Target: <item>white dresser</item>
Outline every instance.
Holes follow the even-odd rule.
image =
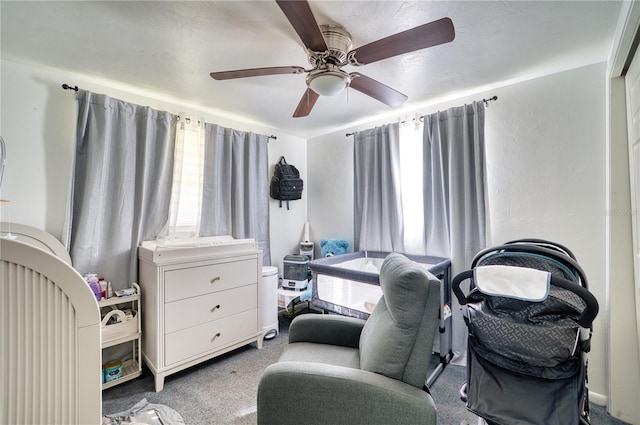
[[[258,349],[262,349],[261,302],[262,257],[254,240],[235,240],[207,246],[205,241],[200,245],[169,248],[145,241],[139,249],[139,283],[142,289],[142,303],[145,314],[143,321],[142,355],[145,362],[155,377],[155,391],[162,391],[166,376],[255,341]]]

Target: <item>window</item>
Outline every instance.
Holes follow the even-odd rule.
[[[173,181],[171,197],[169,225],[166,236],[170,238],[178,237],[189,237],[198,236],[199,232],[200,216],[202,197],[204,158],[204,130],[202,121],[188,118],[181,115],[180,119],[177,124]]]
[[[417,126],[411,125],[402,125],[400,129],[400,149],[401,191],[404,222],[404,245],[407,253],[422,255],[425,253],[424,240],[423,173],[423,136],[422,125]]]

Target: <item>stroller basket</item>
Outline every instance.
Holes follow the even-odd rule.
[[[452,282],[453,291],[461,304],[468,329],[467,380],[462,392],[467,408],[492,424],[529,424],[560,425],[589,424],[586,378],[586,354],[589,350],[592,323],[598,312],[598,302],[588,290],[586,276],[568,249],[550,242],[538,240],[520,240],[483,251],[474,258],[471,269],[456,276]],[[470,280],[468,292],[461,289],[461,282]]]

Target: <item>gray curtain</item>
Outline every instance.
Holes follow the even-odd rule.
[[[202,236],[231,235],[235,238],[254,238],[263,254],[263,265],[271,265],[270,251],[269,214],[268,137],[221,127],[213,124],[205,124],[205,161],[202,212],[200,232]]]
[[[404,238],[403,215],[401,196],[399,144],[399,123],[393,123],[386,125],[358,132],[354,136],[354,250],[371,250],[404,252]]]
[[[484,106],[481,101],[425,116],[423,141],[425,240],[427,254],[451,258],[452,264],[452,276],[468,268],[474,255],[486,246],[485,175]],[[454,298],[454,312],[453,349],[460,355],[466,350],[466,328],[462,319],[459,315],[459,309]]]
[[[80,90],[78,96],[77,141],[72,190],[69,242],[70,252],[74,266],[80,273],[93,272],[112,282],[114,289],[129,287],[130,283],[137,280],[137,248],[142,240],[155,239],[168,218],[173,167],[176,115],[128,103],[102,95]]]

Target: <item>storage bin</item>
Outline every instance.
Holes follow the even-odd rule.
[[[116,309],[107,313],[102,320],[101,326],[102,334],[102,343],[105,344],[120,339],[129,337],[138,334],[138,328],[137,311],[132,310],[133,314],[129,317],[121,310]],[[119,317],[119,322],[108,324],[109,320],[114,316]]]

